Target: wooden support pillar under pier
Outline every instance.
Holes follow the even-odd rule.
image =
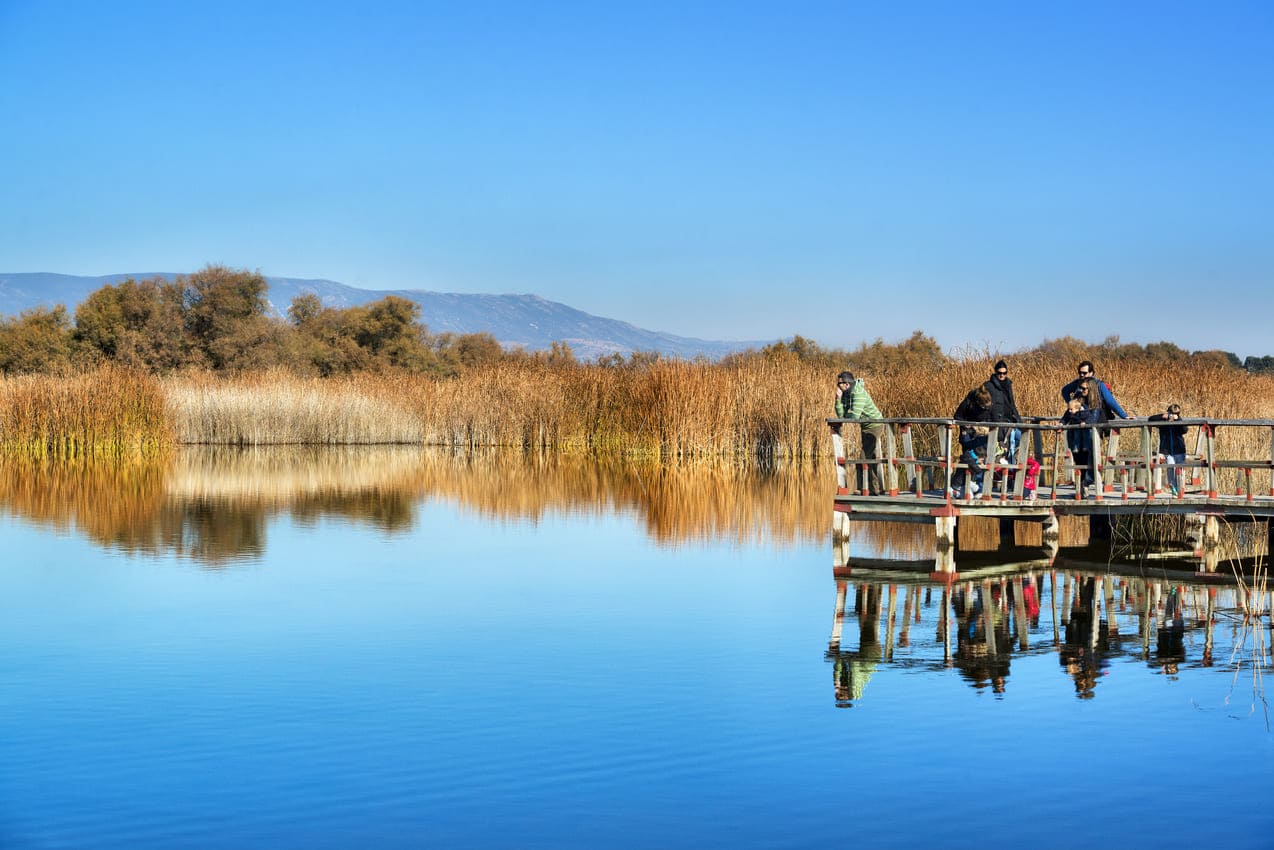
[[[1060,537],[1060,524],[1058,518],[1055,514],[1050,514],[1044,521],[1042,525],[1042,541],[1047,546],[1051,542],[1055,545]]]
[[[953,515],[935,516],[936,548],[956,550],[958,538],[958,531],[957,516]]]
[[[833,519],[832,528],[834,541],[843,540],[848,540],[850,526],[849,507],[836,502],[833,508]]]

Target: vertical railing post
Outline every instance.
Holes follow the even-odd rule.
[[[909,490],[913,490],[917,496],[922,496],[922,488],[918,469],[915,458],[914,443],[912,435],[912,427],[910,423],[901,423],[899,427],[902,437],[904,461],[904,468],[907,478]]]
[[[1101,432],[1097,426],[1093,425],[1090,430],[1092,445],[1090,453],[1090,469],[1095,495],[1095,499],[1099,501],[1103,500],[1105,464],[1103,446],[1101,439]],[[1083,499],[1081,479],[1080,493],[1076,496]]]
[[[1194,454],[1201,462],[1206,454],[1207,432],[1206,425],[1199,427],[1196,437],[1196,448]],[[1190,482],[1191,486],[1198,488],[1203,486],[1201,473],[1202,465],[1192,465],[1193,472]],[[1185,483],[1182,479],[1181,484],[1181,490],[1184,495]]]
[[[1060,485],[1062,476],[1062,447],[1065,443],[1064,432],[1059,428],[1054,428],[1052,432],[1054,441],[1050,473],[1052,483],[1050,493],[1051,501],[1056,502],[1058,489]]]
[[[886,472],[886,478],[884,485],[890,497],[898,497],[898,481],[896,464],[897,456],[896,440],[893,429],[887,422],[885,426]]]
[[[951,480],[954,472],[954,466],[952,454],[953,439],[952,432],[956,426],[949,424],[939,432],[940,451],[942,455],[944,474],[944,496],[946,501],[951,502],[953,493]]]
[[[1114,484],[1120,474],[1120,468],[1117,460],[1120,432],[1120,428],[1110,428],[1107,443],[1108,456],[1103,459],[1103,466],[1105,473],[1102,477],[1094,479],[1102,484],[1099,490],[1110,491],[1114,489]]]
[[[1081,495],[1080,487],[1081,471],[1077,469],[1074,454],[1070,447],[1069,440],[1070,429],[1063,427],[1059,431],[1059,440],[1064,441],[1064,466],[1066,474],[1076,491],[1075,497],[1080,499]]]
[[[1206,482],[1208,498],[1215,499],[1218,495],[1218,482],[1215,461],[1215,427],[1206,422],[1200,429],[1205,431],[1206,471]]]
[[[1027,458],[1031,455],[1026,446],[1026,439],[1019,440],[1018,450],[1011,468],[1015,469],[1013,492],[1013,499],[1023,500],[1027,465]],[[1024,437],[1030,437],[1028,432]]]
[[[1161,489],[1161,480],[1162,470],[1156,462],[1156,454],[1151,447],[1151,429],[1149,425],[1142,425],[1141,430],[1142,452],[1144,467],[1146,493],[1148,500],[1153,500]]]
[[[843,439],[838,426],[830,426],[834,458],[837,477],[837,495],[846,495],[848,491],[848,483],[847,459]]]
[[[995,485],[995,476],[999,466],[997,459],[998,443],[998,426],[992,425],[989,429],[987,437],[986,457],[984,463],[986,470],[983,477],[981,500],[986,501],[991,501],[993,497],[993,492]]]
[[[1271,427],[1270,440],[1271,482],[1269,492],[1270,497],[1274,497],[1274,427]],[[1271,528],[1274,528],[1274,522],[1271,523]]]

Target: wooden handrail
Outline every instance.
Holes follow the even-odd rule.
[[[838,462],[838,486],[856,494],[865,488],[861,480],[849,483],[849,469],[864,477],[874,469],[884,485],[886,498],[898,498],[900,493],[923,499],[926,489],[932,490],[935,474],[943,474],[942,497],[949,501],[953,496],[950,480],[956,471],[969,469],[959,462],[962,454],[957,436],[960,426],[986,426],[988,446],[996,446],[1003,429],[1016,428],[1033,436],[1022,439],[1014,463],[997,464],[994,450],[987,453],[981,501],[1023,499],[1027,455],[1040,462],[1040,484],[1051,483],[1052,500],[1057,500],[1057,486],[1070,478],[1075,485],[1085,467],[1074,464],[1064,434],[1083,428],[1090,429],[1094,450],[1088,466],[1096,486],[1096,500],[1118,491],[1121,500],[1140,493],[1148,500],[1166,498],[1164,472],[1168,468],[1157,451],[1153,431],[1168,423],[1141,418],[1113,420],[1096,424],[1063,425],[1055,418],[1035,418],[1029,422],[972,422],[946,417],[888,417],[877,419],[827,418]],[[1217,499],[1224,487],[1249,500],[1274,497],[1274,419],[1212,419],[1205,417],[1173,420],[1172,425],[1198,428],[1195,450],[1175,465],[1182,485],[1178,495],[1184,497],[1187,485],[1195,497]],[[1248,459],[1218,456],[1216,432],[1238,428],[1264,428],[1270,432],[1257,443],[1270,449],[1267,455]],[[841,430],[844,425],[887,426],[876,458],[848,458]],[[1120,430],[1133,430],[1139,444],[1130,454],[1120,454]],[[1269,486],[1257,494],[1254,473],[1270,475]],[[916,445],[936,447],[937,455],[923,457],[916,452]],[[892,426],[897,426],[904,437],[901,454]],[[1004,474],[996,481],[997,472],[1016,474],[1011,489]],[[905,470],[905,485],[899,486],[898,466]],[[931,428],[933,443],[921,437]],[[1074,498],[1084,498],[1077,485]],[[1051,452],[1047,441],[1052,433]]]

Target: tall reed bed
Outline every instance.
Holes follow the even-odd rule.
[[[366,377],[359,382],[375,394],[402,399],[426,424],[427,442],[455,446],[513,446],[606,452],[668,459],[809,456],[826,430],[821,422],[831,408],[830,391],[820,386],[818,370],[803,363],[757,360],[739,366],[666,360],[635,368],[620,369],[589,366],[554,368],[535,363],[475,369],[455,380],[441,381],[406,377]]]
[[[230,445],[433,444],[467,448],[497,446],[694,461],[739,463],[772,458],[819,459],[829,454],[825,420],[833,411],[833,372],[791,356],[755,357],[720,363],[667,360],[623,367],[555,366],[533,361],[474,368],[450,379],[402,374],[365,374],[333,379],[301,378],[282,371],[228,377],[196,372],[156,380],[112,369],[70,378],[14,378],[0,382],[0,443],[37,455],[144,449],[165,442]],[[1177,401],[1187,417],[1265,418],[1274,410],[1274,377],[1248,375],[1236,370],[1186,364],[1172,368],[1124,363],[1100,372],[1130,413],[1145,416]],[[984,353],[950,359],[938,368],[906,368],[861,376],[886,417],[948,417],[966,393],[988,377],[996,355]],[[1020,411],[1027,416],[1056,416],[1062,411],[1059,388],[1074,375],[1074,363],[1037,354],[1009,358]],[[1268,435],[1260,429],[1221,429],[1217,444],[1221,457],[1257,457],[1268,453]],[[1141,429],[1126,429],[1123,450],[1136,449]],[[917,445],[917,452],[933,455],[937,446]],[[930,428],[916,436],[930,440],[936,432]]]
[[[164,395],[154,378],[146,374],[113,367],[105,367],[88,373],[68,377],[22,376],[0,379],[0,451],[7,455],[32,459],[94,457],[136,457],[160,454],[174,440],[165,408]]]
[[[425,438],[421,420],[390,395],[376,396],[377,386],[356,380],[302,378],[280,371],[225,378],[207,374],[187,375],[165,379],[163,384],[172,431],[179,444],[234,445],[297,444],[314,445],[420,443]]]

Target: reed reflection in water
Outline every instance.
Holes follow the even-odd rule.
[[[637,517],[653,540],[670,547],[699,541],[788,546],[822,542],[829,537],[831,468],[687,466],[512,452],[470,452],[402,447],[331,447],[201,448],[182,449],[164,460],[123,463],[80,461],[57,463],[0,462],[0,506],[19,517],[58,529],[77,528],[100,545],[130,553],[173,553],[212,567],[263,555],[269,519],[283,513],[304,524],[333,519],[368,525],[390,534],[412,529],[422,500],[444,499],[486,518],[504,522],[537,522],[549,515],[626,513]],[[875,545],[908,552],[932,549],[932,541],[912,526],[874,526],[856,530]]]
[[[831,467],[683,465],[512,452],[469,452],[411,447],[190,447],[161,460],[119,463],[85,460],[40,463],[0,460],[0,505],[14,515],[58,529],[76,528],[101,545],[129,553],[171,553],[212,566],[263,555],[268,520],[283,513],[304,524],[335,519],[372,526],[389,534],[412,529],[421,500],[442,498],[486,518],[504,522],[538,522],[547,515],[628,513],[639,519],[652,539],[669,547],[702,541],[791,546],[828,540],[834,473]],[[926,557],[933,553],[932,529],[908,524],[854,524],[850,541],[887,557]],[[974,523],[964,535],[970,549],[992,549],[1000,543],[994,524]],[[1026,535],[1037,527],[1022,523]]]
[[[1055,655],[1058,676],[1068,678],[1073,687],[1057,691],[1086,701],[1099,695],[1099,684],[1114,664],[1133,661],[1146,674],[1170,678],[1219,674],[1221,701],[1237,714],[1259,713],[1270,725],[1262,678],[1270,668],[1269,635],[1270,592],[1263,567],[1251,575],[1234,577],[1227,586],[1197,583],[1184,574],[1151,578],[1064,568],[1005,572],[988,569],[952,584],[937,583],[916,575],[837,577],[832,631],[826,658],[832,665],[833,693],[837,706],[850,707],[867,696],[867,686],[882,667],[894,667],[911,672],[956,671],[964,682],[976,690],[1003,696],[1011,686],[1013,665],[1031,657]]]

